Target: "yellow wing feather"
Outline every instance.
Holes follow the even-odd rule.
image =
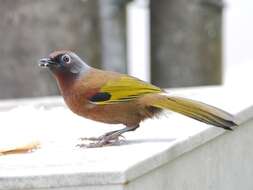
[[[105,92],[109,93],[112,97],[108,100],[99,102],[96,102],[96,104],[110,104],[114,103],[123,102],[135,99],[143,95],[148,94],[155,93],[159,93],[163,90],[155,86],[145,82],[133,77],[127,76],[123,76],[118,79],[108,81],[100,90],[100,92]]]

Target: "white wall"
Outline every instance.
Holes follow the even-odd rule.
[[[224,19],[223,32],[223,53],[225,72],[224,79],[225,85],[242,87],[246,85],[253,80],[252,70],[253,70],[253,15],[253,10],[252,12],[253,5],[253,0],[238,0],[240,1],[232,0],[224,0],[225,2],[224,14],[223,19]],[[251,88],[248,88],[248,91],[251,91]]]
[[[253,0],[224,0],[225,4],[224,15],[224,31],[223,35],[224,43],[224,61],[227,67],[233,64],[240,64],[253,62]]]
[[[128,69],[128,73],[133,76],[137,77],[145,81],[150,81],[150,29],[149,8],[148,10],[149,4],[149,0],[136,0],[128,4],[127,19],[127,39]]]

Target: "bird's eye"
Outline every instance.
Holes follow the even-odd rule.
[[[64,54],[62,57],[62,61],[65,63],[69,64],[71,62],[71,58],[68,54]]]

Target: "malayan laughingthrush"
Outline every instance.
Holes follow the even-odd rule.
[[[76,114],[92,120],[98,121],[111,124],[124,124],[125,128],[118,130],[109,132],[98,138],[96,143],[92,144],[96,147],[105,145],[117,140],[119,136],[128,131],[132,131],[139,127],[140,122],[148,118],[151,118],[159,114],[164,110],[171,110],[192,118],[199,121],[219,127],[230,130],[237,125],[234,120],[233,116],[222,110],[198,101],[176,96],[172,96],[166,93],[163,89],[128,75],[124,74],[96,69],[89,66],[77,55],[74,52],[62,50],[53,52],[46,58],[41,59],[39,65],[49,69],[53,74],[58,84],[61,93],[68,107]]]

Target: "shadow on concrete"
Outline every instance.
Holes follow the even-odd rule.
[[[176,140],[176,138],[150,138],[146,139],[142,139],[130,140],[125,139],[121,140],[118,142],[112,145],[120,145],[118,146],[127,145],[135,144],[146,143],[169,143]]]

